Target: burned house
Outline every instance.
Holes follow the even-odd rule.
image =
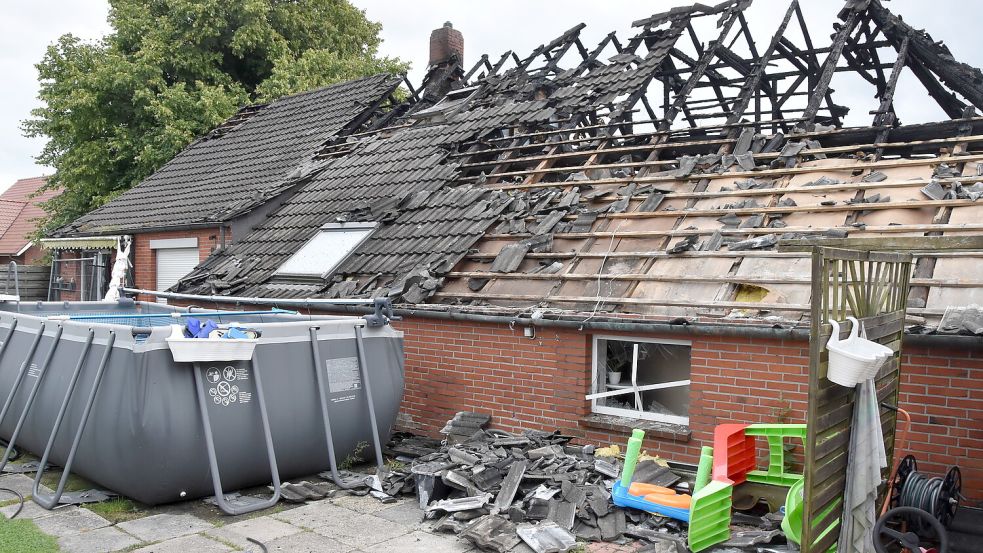
[[[791,1],[770,36],[753,38],[745,16],[750,0],[730,0],[714,6],[695,4],[633,22],[633,36],[608,35],[597,45],[583,43],[578,25],[526,55],[512,52],[466,64],[459,37],[445,28],[431,37],[435,53],[425,82],[399,104],[349,102],[348,122],[274,172],[290,192],[170,289],[196,295],[281,299],[390,297],[397,306],[406,340],[406,383],[400,425],[432,435],[458,410],[488,413],[498,428],[558,430],[593,443],[620,443],[633,427],[646,429],[650,453],[692,461],[723,422],[802,422],[807,388],[811,263],[808,253],[778,247],[782,243],[815,241],[844,246],[877,239],[881,248],[904,250],[912,237],[963,237],[966,248],[918,250],[909,296],[899,404],[914,417],[907,447],[929,473],[960,464],[969,498],[983,499],[982,313],[983,157],[983,72],[957,61],[942,43],[905,23],[878,0],[848,0],[827,36],[812,36],[804,22],[810,7]],[[104,213],[169,210],[169,196],[142,197],[139,187],[76,223],[76,232],[91,232]],[[859,108],[838,104],[833,85],[845,74],[866,82],[873,101],[863,126],[844,123]],[[177,159],[160,171],[232,171],[241,158],[231,146],[202,159]],[[945,120],[906,125],[893,100],[904,94],[937,104]],[[378,76],[376,98],[386,97],[396,81]],[[913,75],[919,87],[899,88],[900,76]],[[241,122],[240,133],[259,123],[259,116]]]

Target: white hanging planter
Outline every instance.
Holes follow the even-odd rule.
[[[251,359],[259,339],[189,338],[184,337],[184,327],[180,325],[171,325],[172,333],[166,340],[176,362],[238,361]]]
[[[830,321],[833,331],[827,344],[828,354],[828,371],[827,378],[837,384],[848,387],[853,387],[858,383],[875,377],[877,373],[886,361],[894,355],[893,350],[881,344],[866,339],[866,331],[861,338],[860,333],[862,324],[855,317],[846,317],[852,324],[851,332],[847,340],[839,340],[840,327],[838,321]]]

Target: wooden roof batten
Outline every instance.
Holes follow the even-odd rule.
[[[430,73],[403,104],[391,90],[324,149],[309,180],[298,184],[298,193],[243,241],[214,256],[187,279],[185,291],[211,287],[210,292],[352,297],[389,296],[397,303],[460,311],[548,309],[572,317],[674,318],[757,324],[772,316],[797,324],[809,316],[808,267],[802,255],[775,249],[789,240],[878,240],[887,250],[912,238],[963,240],[983,234],[983,120],[975,112],[983,103],[983,73],[952,60],[950,51],[887,10],[879,0],[846,0],[830,34],[806,25],[812,3],[788,0],[760,44],[747,21],[755,16],[751,0],[726,0],[716,4],[679,7],[634,22],[627,39],[612,32],[585,46],[582,23],[524,54],[511,51]],[[379,220],[380,230],[334,274],[290,287],[273,277],[279,257],[302,244],[320,225],[318,218]],[[961,276],[960,264],[979,261],[983,247],[972,247],[915,254],[908,314],[913,321],[938,317],[946,308],[983,291],[983,279]],[[868,126],[846,126],[847,107],[836,103],[832,84],[847,72],[874,92]],[[935,100],[949,120],[903,125],[894,98],[914,92]],[[925,92],[898,88],[902,72],[913,73]]]
[[[732,252],[733,263],[722,274],[664,273],[656,268],[670,260],[723,258],[673,255],[680,239],[695,238],[689,250],[695,254],[722,235],[724,253],[730,243],[773,235],[817,240],[839,235],[882,241],[887,246],[903,243],[910,236],[948,238],[950,230],[964,237],[983,234],[983,225],[949,222],[954,210],[979,210],[978,194],[967,196],[958,190],[982,181],[970,172],[973,163],[983,167],[982,127],[973,109],[983,103],[983,89],[968,75],[978,70],[962,64],[937,69],[949,51],[895,17],[877,0],[847,0],[828,46],[814,45],[799,0],[791,0],[765,49],[758,51],[744,17],[750,2],[725,2],[717,6],[719,35],[701,47],[691,22],[663,14],[635,23],[683,28],[693,40],[697,56],[686,56],[675,43],[651,79],[665,89],[661,117],[652,117],[651,100],[639,88],[618,105],[561,126],[515,128],[450,155],[459,163],[458,181],[503,191],[530,205],[527,212],[502,217],[515,223],[509,232],[490,230],[446,277],[448,284],[430,300],[460,307],[488,305],[526,309],[530,303],[574,313],[589,304],[605,304],[607,312],[648,313],[647,307],[689,307],[696,312],[751,309],[750,302],[735,301],[738,284],[807,286],[809,274],[747,277],[742,268],[755,252]],[[937,315],[944,310],[926,305],[929,289],[983,290],[983,282],[933,275],[938,260],[977,259],[983,247],[918,257],[910,290],[926,297],[909,303],[909,315]],[[901,72],[911,70],[952,121],[902,127],[893,105]],[[838,72],[855,72],[874,88],[878,104],[869,127],[842,127],[845,109],[834,103],[831,82]],[[646,297],[641,283],[733,284],[706,298],[675,300]],[[563,250],[531,246],[523,264],[501,273],[488,268],[504,246],[546,240],[563,242]],[[691,226],[688,218],[761,217],[758,226]],[[760,302],[760,314],[797,312],[808,317],[808,303]],[[865,223],[878,212],[903,219],[927,209],[937,211],[930,221]],[[782,225],[781,217],[827,216],[828,225]],[[911,191],[933,184],[953,191],[944,197],[910,197]],[[759,199],[765,203],[697,208],[699,202],[713,198],[725,201]],[[740,189],[711,183],[741,180],[772,182],[768,187]],[[813,175],[821,181],[825,172],[844,176],[805,187],[788,185]],[[610,257],[632,265],[622,273],[603,274]],[[527,293],[525,281],[552,284],[548,292]],[[600,286],[619,282],[627,284],[614,294],[601,294]],[[788,202],[789,196],[815,195],[816,203]],[[670,223],[644,229],[632,224],[650,220]],[[694,170],[682,170],[686,156],[698,158]],[[827,202],[820,196],[848,193],[853,197]],[[884,47],[893,47],[897,58],[881,61]],[[751,168],[732,161],[741,155],[752,157]],[[730,49],[742,38],[751,54]],[[794,22],[802,32],[797,41],[788,32]],[[738,87],[736,93],[723,94],[720,84]],[[593,222],[588,228],[576,225],[586,214]],[[622,257],[620,248],[647,254]],[[792,98],[802,98],[803,108],[790,108]],[[558,209],[548,229],[537,228]],[[775,65],[776,61],[797,68],[792,73]],[[702,88],[712,91],[706,98],[694,96]],[[642,41],[636,37],[627,44],[636,49]],[[736,71],[738,80],[724,75],[723,70]],[[795,142],[803,143],[790,154],[786,150]],[[553,197],[532,209],[538,198]],[[916,181],[899,175],[922,174]],[[632,117],[648,111],[650,119]],[[904,197],[891,201],[892,191]],[[467,281],[463,290],[453,284]]]

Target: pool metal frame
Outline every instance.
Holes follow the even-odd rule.
[[[32,499],[48,511],[58,505],[63,494],[115,343],[116,331],[110,331],[80,418],[77,424],[61,477],[54,492],[49,494],[41,490],[41,482],[57,437],[61,431],[70,402],[77,392],[78,382],[87,361],[96,332],[90,327],[84,340],[81,353],[73,371],[53,424],[33,482]],[[248,363],[252,371],[272,482],[273,494],[264,500],[242,505],[233,505],[225,498],[208,408],[208,400],[203,379],[204,369],[201,362],[192,362],[198,409],[201,418],[212,484],[217,505],[227,514],[239,515],[271,507],[280,500],[281,485],[260,369],[254,353]],[[118,314],[108,313],[106,315],[50,316],[40,324],[0,412],[0,424],[5,420],[27,374],[36,370],[36,376],[0,463],[0,472],[6,466],[22,428],[34,403],[64,329],[60,321],[67,320],[91,321],[95,319],[117,318]],[[325,377],[319,369],[320,351],[317,333],[320,327],[314,323],[309,330],[322,421],[329,454],[330,473],[333,481],[342,488],[352,488],[340,476],[330,420]],[[384,463],[370,376],[368,372],[362,330],[371,320],[359,320],[354,324],[356,361],[366,396],[377,467],[383,469]],[[34,367],[32,363],[45,330],[53,323],[57,326],[55,333],[40,365]],[[291,311],[275,309],[269,311],[214,311],[216,315],[270,314],[296,314]],[[14,318],[6,337],[0,345],[0,359],[4,356],[19,322]],[[208,317],[210,312],[182,312],[181,315]],[[146,313],[131,318],[152,316]]]

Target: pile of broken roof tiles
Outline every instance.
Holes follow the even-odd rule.
[[[686,552],[686,526],[675,520],[615,506],[611,501],[610,488],[621,469],[617,458],[596,456],[594,446],[571,446],[569,436],[530,430],[516,436],[502,431],[484,429],[491,417],[463,411],[450,420],[442,431],[448,438],[442,441],[398,433],[387,447],[387,453],[406,463],[383,478],[382,489],[390,495],[416,494],[424,517],[434,521],[436,530],[454,533],[486,551],[505,552],[524,542],[536,552],[569,550],[578,540],[623,543],[638,540],[651,545],[649,551]],[[735,529],[733,541],[721,545],[719,551],[736,551],[780,538],[779,518],[735,515],[735,521],[748,527]],[[649,459],[638,463],[633,481],[687,489],[692,485],[663,464]]]

